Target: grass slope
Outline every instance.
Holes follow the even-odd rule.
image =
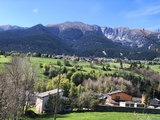
[[[160,115],[156,114],[142,114],[132,113],[128,113],[112,112],[85,112],[83,113],[78,113],[62,114],[57,116],[57,120],[158,120],[160,119]],[[34,118],[32,119],[30,118],[25,118],[21,120],[53,120],[54,118],[54,116],[52,115],[48,116],[50,115],[45,115],[38,118]]]
[[[82,70],[85,73],[87,73],[93,70],[94,70],[96,74],[112,74],[116,72],[116,73],[120,74],[124,72],[124,71],[128,73],[129,71],[122,69],[120,69],[120,63],[106,62],[108,63],[104,62],[104,66],[105,65],[109,64],[111,69],[111,71],[103,71],[102,69],[102,65],[97,64],[93,64],[92,68],[90,67],[90,63],[88,62],[78,62],[75,64],[83,67]],[[36,67],[37,65],[38,78],[43,80],[47,82],[51,80],[51,79],[48,78],[50,77],[44,76],[43,72],[43,68],[40,68],[40,64],[49,64],[57,68],[59,68],[58,64],[57,66],[57,61],[61,61],[61,62],[64,67],[63,59],[59,60],[60,59],[47,58],[31,57],[31,59],[35,65]],[[8,62],[10,61],[11,57],[8,57],[0,56],[0,69]],[[155,71],[159,73],[160,66],[158,65],[149,65],[150,68]],[[74,65],[76,65],[72,62],[74,61],[68,61],[71,63],[72,67],[70,66],[64,66],[68,69],[70,69],[74,68]],[[129,68],[130,65],[126,63],[123,63],[123,67],[125,68]]]
[[[11,57],[5,57],[2,55],[0,55],[0,69],[2,69],[6,63],[10,61]]]

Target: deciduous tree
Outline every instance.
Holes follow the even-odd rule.
[[[2,94],[5,93],[6,93],[6,97],[10,100],[7,102],[11,103],[10,102],[13,104],[8,105],[6,109],[9,108],[10,108],[10,110],[9,115],[13,115],[11,117],[15,120],[21,115],[24,114],[24,107],[26,104],[26,111],[28,107],[28,104],[27,104],[34,89],[34,82],[36,74],[35,69],[35,68],[31,62],[28,58],[23,56],[19,57],[15,56],[16,57],[12,57],[11,61],[6,66],[4,72],[5,75],[1,82],[3,83],[2,85],[6,84],[6,86],[9,86],[8,89],[2,90]],[[12,98],[13,99],[9,99],[10,96],[11,94]],[[1,87],[0,89],[3,89],[3,86],[0,86]],[[12,88],[12,92],[11,93],[10,88]],[[6,82],[3,81],[5,80]],[[4,91],[6,92],[3,92]]]

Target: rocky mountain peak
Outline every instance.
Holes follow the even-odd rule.
[[[0,27],[1,31],[13,30],[18,29],[23,29],[25,28],[14,25],[13,26],[11,25],[3,25],[1,26]]]
[[[95,25],[91,25],[85,24],[81,22],[71,22],[67,21],[67,22],[59,24],[50,24],[45,27],[58,27],[60,31],[62,31],[68,29],[72,29],[70,28],[74,29],[78,29],[82,31],[84,33],[86,31],[99,31],[101,28],[99,26]]]
[[[107,27],[103,27],[102,30],[102,31],[104,35],[105,36],[109,39],[113,40],[112,41],[120,43],[120,44],[132,47],[143,47],[143,45],[144,45],[146,41],[143,37],[143,35],[140,30],[143,30],[141,29],[132,29],[124,27],[111,28]],[[151,34],[154,32],[147,30],[145,30],[145,33],[147,34]]]

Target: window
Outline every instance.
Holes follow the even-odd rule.
[[[134,104],[132,103],[131,102],[130,107],[134,107]]]
[[[126,103],[126,107],[129,107],[129,103]]]
[[[120,100],[120,96],[116,96],[115,101],[119,102]]]

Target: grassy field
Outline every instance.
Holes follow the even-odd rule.
[[[111,69],[110,71],[106,71],[102,70],[102,65],[97,64],[93,64],[92,68],[90,67],[90,63],[88,62],[78,62],[75,64],[83,67],[82,70],[85,73],[87,73],[93,70],[96,72],[94,73],[101,74],[109,74],[118,73],[120,74],[124,72],[124,71],[126,72],[130,72],[125,70],[120,69],[120,63],[118,63],[108,62],[103,64],[105,65],[109,64]],[[38,73],[38,78],[42,79],[47,82],[50,81],[49,77],[45,76],[44,76],[42,67],[40,70],[40,64],[49,64],[53,66],[58,68],[59,66],[57,65],[57,61],[60,61],[64,67],[63,61],[64,63],[64,60],[63,59],[59,60],[60,59],[47,58],[31,57],[31,59],[35,65],[36,65],[38,70],[37,70],[39,74]],[[10,62],[8,61],[12,58],[10,57],[5,57],[1,55],[0,58],[0,68],[1,68],[6,64],[4,63]],[[159,73],[160,67],[160,65],[149,65],[150,68]],[[73,61],[69,61],[72,66],[68,67],[70,66],[65,66],[68,70],[74,68],[75,63],[74,65]],[[129,68],[130,65],[126,63],[123,63],[123,67],[125,68]]]
[[[151,69],[152,69],[157,72],[160,73],[160,65],[150,65]]]
[[[2,55],[0,55],[0,67],[1,69],[4,65],[6,63],[10,61],[11,57],[5,57]]]
[[[57,120],[160,120],[160,115],[156,114],[142,114],[132,113],[128,113],[112,112],[86,112],[82,113],[78,113],[62,114],[60,116],[60,113],[57,117]],[[52,115],[44,115],[38,118],[25,118],[21,120],[53,120],[54,118],[54,116]]]

